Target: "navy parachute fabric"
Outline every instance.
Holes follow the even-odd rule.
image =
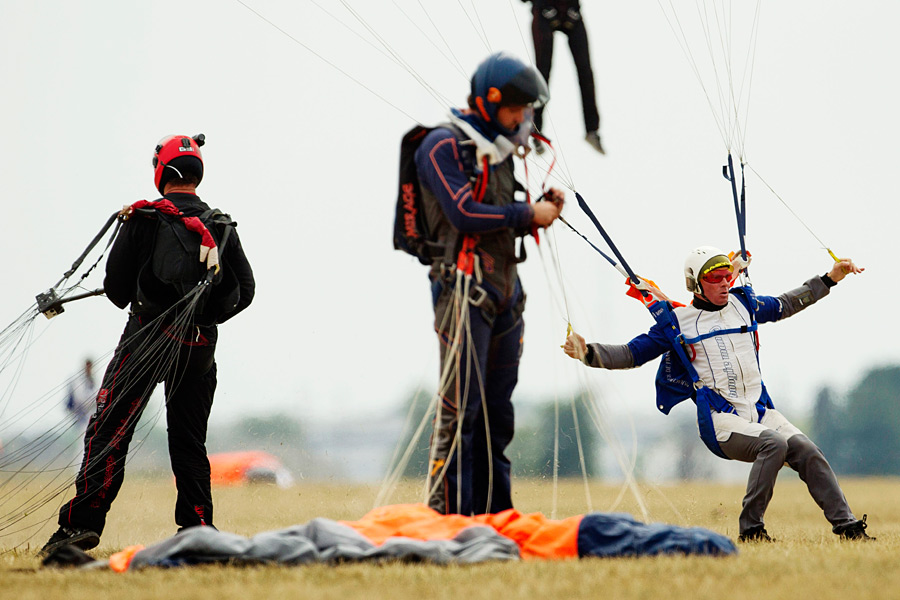
[[[578,547],[579,557],[603,557],[648,556],[664,554],[685,554],[717,556],[735,554],[736,549],[732,541],[724,536],[702,528],[686,528],[660,523],[646,524],[635,520],[631,515],[620,513],[590,513],[583,518],[578,533]]]

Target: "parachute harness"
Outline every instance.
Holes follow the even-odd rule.
[[[670,302],[663,296],[653,294],[658,288],[649,285],[637,277],[581,195],[576,193],[579,205],[595,226],[619,261],[617,268],[626,272],[630,286],[639,294],[642,302],[668,339],[672,350],[678,358],[691,378],[694,391],[694,398],[701,438],[711,451],[722,458],[728,458],[721,449],[716,438],[711,415],[711,410],[718,412],[734,412],[734,408],[722,398],[704,384],[693,367],[685,349],[687,344],[704,338],[686,340],[677,327]],[[712,335],[720,335],[724,332],[716,332]],[[755,331],[755,318],[752,331]]]

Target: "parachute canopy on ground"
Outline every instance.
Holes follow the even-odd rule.
[[[281,487],[290,487],[293,483],[293,477],[278,458],[266,452],[253,450],[210,454],[211,485],[229,486],[244,485],[250,483],[273,483]]]
[[[548,519],[541,513],[522,513],[514,509],[479,516],[442,515],[422,504],[387,505],[374,509],[357,521],[338,521],[322,518],[276,531],[264,532],[248,538],[207,527],[193,527],[150,547],[132,546],[110,557],[94,561],[76,548],[76,556],[52,555],[45,559],[45,566],[80,566],[84,568],[110,568],[118,572],[145,567],[167,567],[212,564],[281,564],[290,565],[398,560],[439,564],[473,564],[487,561],[526,560],[557,560],[594,557],[631,557],[673,554],[717,557],[732,555],[738,552],[732,541],[725,536],[704,528],[688,528],[659,523],[645,524],[624,513],[592,513],[559,520]]]

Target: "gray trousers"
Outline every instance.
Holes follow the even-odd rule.
[[[762,526],[764,513],[771,499],[778,472],[785,463],[795,470],[806,484],[811,496],[823,511],[826,518],[833,526],[844,524],[855,520],[834,473],[820,449],[806,435],[798,434],[788,437],[773,430],[764,430],[757,436],[753,436],[732,432],[728,440],[720,443],[720,447],[730,459],[753,463],[750,474],[739,520],[740,533],[744,532],[756,526]]]

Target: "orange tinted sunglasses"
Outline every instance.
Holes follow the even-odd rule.
[[[702,276],[702,280],[708,283],[712,284],[716,284],[720,283],[725,280],[730,279],[731,275],[731,270],[725,269],[717,269]]]

